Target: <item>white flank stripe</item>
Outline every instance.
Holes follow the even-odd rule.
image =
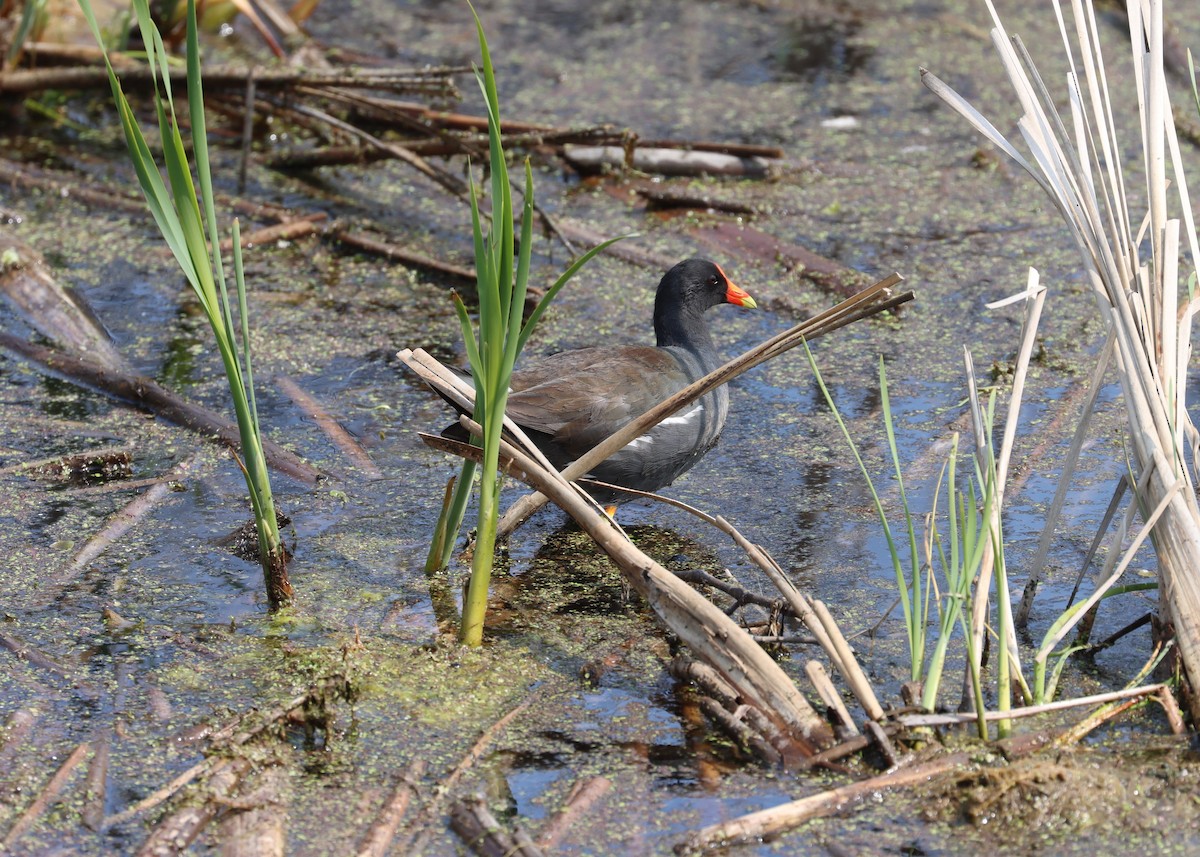
[[[698,405],[683,414],[670,417],[661,421],[660,425],[679,425],[686,424],[702,413],[703,407]]]
[[[687,425],[703,412],[703,406],[697,405],[685,413],[667,418],[660,422],[658,426],[679,425]],[[654,444],[655,438],[649,433],[630,441],[627,448],[644,448]]]

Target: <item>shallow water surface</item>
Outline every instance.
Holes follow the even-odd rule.
[[[495,813],[533,828],[562,807],[573,784],[602,775],[613,787],[554,852],[566,854],[666,854],[688,831],[827,787],[829,778],[760,769],[718,735],[666,669],[673,647],[596,549],[555,510],[544,510],[514,536],[496,582],[485,650],[465,653],[447,641],[466,565],[429,577],[421,570],[443,485],[456,466],[420,444],[415,432],[439,430],[452,416],[393,359],[405,345],[463,360],[446,280],[308,238],[248,252],[260,412],[269,434],[331,475],[312,489],[277,477],[299,606],[285,617],[266,616],[259,569],[217,545],[245,519],[244,482],[227,451],[9,358],[0,360],[0,467],[102,446],[132,447],[131,479],[154,479],[194,455],[189,472],[154,512],[62,586],[52,584],[81,546],[132,497],[115,481],[87,489],[5,469],[0,509],[0,629],[59,663],[59,673],[1,651],[0,720],[33,711],[33,732],[0,763],[0,829],[7,829],[74,746],[111,730],[111,764],[100,801],[108,815],[126,808],[202,758],[191,728],[280,703],[330,672],[350,671],[357,695],[333,704],[329,729],[288,731],[288,854],[350,854],[397,777],[417,758],[428,762],[427,789],[464,764],[456,793],[483,792]],[[613,123],[643,136],[781,145],[786,154],[772,181],[667,179],[663,187],[754,206],[747,225],[879,278],[897,269],[918,297],[891,319],[859,323],[813,345],[817,360],[898,528],[901,514],[883,434],[878,364],[885,362],[909,501],[924,516],[955,431],[965,433],[962,346],[970,347],[981,384],[1005,383],[1020,328],[1020,309],[985,310],[984,303],[1023,289],[1029,263],[1051,289],[1032,371],[1005,520],[1009,569],[1024,582],[1073,426],[1072,408],[1103,338],[1064,231],[1031,182],[1013,167],[980,157],[977,137],[919,85],[917,66],[929,66],[999,121],[1016,117],[989,43],[982,3],[578,3],[503,0],[478,6],[492,43],[505,116],[568,127]],[[733,382],[731,417],[720,445],[667,493],[730,520],[773,553],[799,586],[825,601],[850,633],[879,628],[854,642],[887,705],[907,675],[904,629],[894,611],[894,573],[868,491],[801,353],[793,352]],[[199,402],[225,409],[210,337],[146,220],[3,189],[0,204],[22,220],[3,227],[48,255],[57,276],[86,296],[134,366]],[[722,306],[710,316],[723,352],[734,355],[838,299],[772,261],[715,253],[703,229],[738,218],[711,212],[661,218],[602,190],[626,178],[583,181],[539,155],[537,197],[547,210],[606,235],[637,231],[636,246],[672,258],[710,254],[768,309],[753,313]],[[1120,840],[1125,815],[1032,826],[1005,843],[966,821],[951,797],[919,808],[900,798],[878,801],[746,853],[961,853],[965,843],[997,853],[1106,853]],[[471,255],[467,209],[402,164],[383,162],[292,177],[252,166],[247,196],[385,225],[399,243],[465,265]],[[464,5],[325,0],[309,24],[317,40],[411,64],[464,64],[477,50]],[[599,342],[647,342],[657,272],[603,255],[566,288],[528,348],[535,354]],[[1036,641],[1060,610],[1124,465],[1122,404],[1116,385],[1105,388],[1030,628]],[[671,568],[727,569],[749,589],[768,586],[730,541],[676,508],[634,501],[617,514],[644,550]],[[162,808],[97,834],[77,823],[84,799],[80,787],[21,839],[22,853],[134,853]],[[1145,629],[1065,674],[1068,691],[1120,688],[1146,661]],[[364,476],[273,381],[291,377],[359,440],[383,475]],[[1137,829],[1153,848],[1196,848],[1196,814],[1163,790],[1131,788],[1124,812],[1181,812],[1174,830]],[[23,119],[6,136],[74,158],[109,159],[105,172],[127,174],[116,150]],[[1049,58],[1058,38],[1043,3],[1005,3],[1009,26]],[[1155,605],[1145,592],[1100,613],[1094,634],[1104,637]],[[406,853],[460,854],[460,842],[436,819]],[[540,239],[534,257],[535,282],[552,282],[567,254]],[[1108,738],[1139,740],[1166,730],[1149,710]],[[467,766],[467,751],[501,716],[526,705]],[[217,147],[219,179],[235,175],[236,152]],[[240,26],[227,51],[259,51],[249,30]],[[1186,780],[1191,762],[1168,750],[1169,777]],[[1200,44],[1197,20],[1178,20],[1181,41]],[[463,77],[464,113],[481,109],[473,83]],[[30,331],[6,306],[0,313],[5,330]],[[801,648],[784,660],[796,676],[811,653]],[[206,831],[194,850],[215,853],[216,835]],[[1128,776],[1154,778],[1152,765],[1136,762]],[[105,607],[131,623],[105,624]],[[1118,59],[1109,80],[1125,85]]]

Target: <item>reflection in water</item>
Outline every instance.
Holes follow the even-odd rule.
[[[850,76],[865,70],[875,53],[875,47],[855,42],[863,25],[863,14],[859,11],[839,5],[837,9],[830,8],[799,17],[788,26],[779,46],[777,60],[784,71],[809,82],[822,83],[835,76]]]

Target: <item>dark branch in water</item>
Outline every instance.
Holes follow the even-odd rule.
[[[234,448],[240,444],[240,434],[237,426],[225,418],[203,407],[189,402],[147,377],[105,368],[76,357],[25,341],[8,333],[0,333],[0,349],[6,350],[77,383],[97,389],[113,397],[145,409],[180,426],[217,439]],[[307,484],[314,484],[323,476],[321,472],[279,445],[264,438],[263,447],[269,465],[280,472]]]
[[[330,86],[372,89],[391,92],[418,93],[439,98],[457,98],[459,93],[451,78],[470,69],[452,67],[409,71],[356,69],[316,70],[281,66],[253,67],[208,66],[203,69],[205,90],[231,89],[244,92],[247,81],[252,78],[259,89],[292,89],[299,86]],[[48,89],[108,89],[110,85],[106,69],[101,65],[85,67],[59,67],[27,70],[21,69],[0,73],[0,96],[32,93]],[[151,86],[153,81],[149,67],[143,64],[115,63],[117,74],[126,90]],[[182,65],[171,69],[171,84],[181,86],[186,83],[186,70]]]

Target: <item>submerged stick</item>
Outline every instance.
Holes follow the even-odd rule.
[[[275,380],[280,389],[318,425],[326,435],[354,464],[368,478],[377,479],[383,475],[360,444],[328,412],[319,402],[292,379],[286,376],[277,376]]]
[[[87,773],[84,803],[81,815],[84,825],[93,831],[98,830],[103,820],[112,738],[112,729],[104,728],[92,742],[94,751],[90,761]]]
[[[234,801],[218,795],[211,799],[219,806],[232,810],[221,816],[218,832],[221,857],[283,857],[286,853],[286,830],[288,786],[289,776],[283,764],[269,764],[256,775],[252,773],[246,778],[248,783]]]
[[[134,404],[180,426],[207,436],[214,436],[233,448],[240,447],[240,432],[236,424],[204,407],[191,403],[147,377],[104,367],[65,353],[34,344],[7,333],[0,332],[0,348],[16,354],[48,370],[63,375],[70,381],[95,388],[117,399]],[[262,444],[267,463],[274,469],[303,483],[314,484],[324,475],[320,471],[298,458],[295,454],[264,438]]]
[[[150,835],[136,853],[137,857],[163,857],[170,855],[182,854],[199,833],[220,812],[220,806],[215,800],[228,797],[238,785],[244,775],[250,768],[250,762],[243,758],[236,758],[215,769],[207,784],[207,793],[204,800],[198,804],[185,806],[168,816],[155,827]]]
[[[52,600],[60,590],[74,580],[83,569],[101,555],[114,543],[122,537],[172,493],[172,484],[186,477],[197,459],[194,454],[176,465],[166,476],[112,515],[104,526],[88,539],[67,565],[49,577],[37,587],[41,591],[40,602],[44,604]]]
[[[396,778],[395,785],[360,843],[355,857],[384,857],[388,854],[393,840],[411,801],[418,793],[418,783],[425,773],[426,765],[425,760],[418,760],[410,764],[405,771]]]
[[[249,715],[239,715],[211,734],[212,742],[227,742],[229,746],[236,747],[244,744],[270,727],[282,721],[293,711],[306,705],[321,693],[325,692],[331,682],[345,681],[345,676],[331,675],[318,680],[307,691],[264,713],[254,712],[262,719],[252,726],[244,726]],[[230,759],[213,755],[204,759],[178,775],[170,782],[127,809],[105,818],[100,828],[108,829],[166,801],[186,785],[201,775],[213,775],[231,763]]]
[[[20,708],[13,712],[5,722],[3,738],[0,742],[0,770],[12,771],[11,759],[17,749],[25,742],[32,730],[38,718],[38,712],[31,708]]]
[[[602,776],[596,776],[575,782],[563,807],[544,824],[535,841],[538,847],[545,851],[553,851],[569,833],[573,825],[611,790],[613,786],[612,781]]]
[[[402,247],[396,244],[377,240],[362,233],[345,229],[336,229],[332,234],[333,238],[342,243],[360,250],[411,266],[423,268],[474,283],[476,279],[476,273],[474,269],[443,261]]]
[[[82,763],[90,748],[90,743],[84,742],[77,746],[59,768],[34,800],[0,842],[0,850],[9,850],[47,810],[63,789],[75,769]]]

